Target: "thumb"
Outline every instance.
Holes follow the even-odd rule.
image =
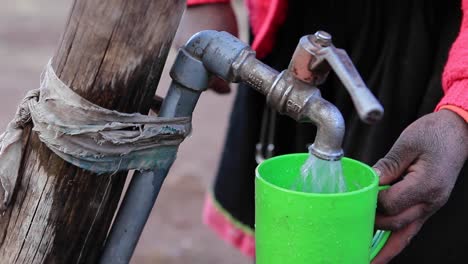
[[[417,153],[407,144],[403,143],[399,138],[394,145],[384,158],[380,159],[373,167],[379,176],[380,178],[379,184],[383,185],[390,184],[394,182],[400,178],[402,174],[404,174],[409,166],[410,166],[417,157]]]

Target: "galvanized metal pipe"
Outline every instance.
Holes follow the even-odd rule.
[[[101,264],[128,264],[155,203],[164,180],[176,157],[177,148],[176,147],[161,149],[159,157],[153,157],[164,161],[161,166],[153,171],[135,172],[121,205],[110,232],[100,261]],[[171,73],[174,79],[172,82],[158,116],[165,117],[184,117],[191,116],[201,94],[207,88],[208,78],[208,73],[204,70],[203,66],[195,61],[191,64],[186,62],[187,57],[179,54],[177,58]],[[195,73],[191,75],[179,75],[178,67],[182,67],[184,71]]]
[[[124,264],[129,263],[142,232],[155,203],[164,180],[176,157],[177,148],[173,147],[161,150],[161,157],[153,157],[157,159],[165,160],[164,164],[156,170],[152,171],[135,172],[114,222],[106,243],[105,249],[102,255],[100,263],[105,264]],[[191,116],[193,111],[200,96],[201,91],[196,92],[173,81],[159,113],[161,117],[180,117]]]
[[[135,173],[131,181],[113,225],[110,233],[107,239],[105,248],[101,257],[100,263],[105,264],[125,264],[129,263],[144,227],[150,214],[158,195],[164,180],[172,163],[156,171],[147,171],[139,173]],[[168,155],[174,160],[177,149],[174,148]]]
[[[312,153],[321,159],[334,160],[341,158],[343,154],[341,147],[345,129],[342,115],[335,106],[322,98],[316,86],[326,79],[330,65],[336,70],[350,92],[360,114],[364,121],[372,122],[381,117],[383,109],[375,98],[367,89],[349,60],[340,52],[331,45],[331,38],[321,31],[312,36],[307,36],[301,39],[288,69],[280,73],[256,59],[255,54],[246,44],[228,33],[209,30],[196,33],[179,52],[170,74],[173,80],[167,96],[160,111],[161,117],[172,117],[191,116],[201,93],[207,88],[209,75],[216,75],[230,82],[245,82],[266,96],[268,102],[276,110],[291,117],[300,122],[313,122],[318,128],[316,138],[311,148]],[[161,157],[154,157],[166,161],[158,170],[139,173],[134,175],[108,238],[101,262],[105,264],[128,263],[156,200],[164,179],[176,156],[177,148],[162,150]],[[360,93],[366,96],[357,98]]]

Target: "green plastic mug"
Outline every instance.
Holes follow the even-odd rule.
[[[353,264],[368,263],[374,258],[386,242],[391,232],[379,231],[374,233],[374,222],[379,188],[377,175],[371,167],[358,161],[347,158],[342,159],[343,171],[348,191],[344,193],[322,194],[298,192],[289,189],[297,178],[301,167],[309,156],[308,153],[277,156],[263,162],[256,168],[255,191],[255,220],[256,264],[312,264],[316,263],[345,264]]]

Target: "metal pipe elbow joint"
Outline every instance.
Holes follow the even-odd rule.
[[[207,71],[229,82],[238,82],[239,79],[233,66],[242,54],[252,54],[255,58],[255,54],[248,45],[232,35],[226,32],[222,32],[213,30],[204,30],[193,35],[184,46],[182,50],[202,62]]]

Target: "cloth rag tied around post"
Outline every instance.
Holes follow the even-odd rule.
[[[174,161],[172,156],[166,157],[164,153],[166,149],[177,147],[191,131],[191,117],[177,118],[165,118],[134,113],[129,114],[105,109],[86,100],[72,90],[56,76],[50,60],[42,77],[40,88],[29,92],[19,106],[14,119],[9,123],[5,131],[0,137],[0,212],[5,211],[11,200],[13,192],[17,183],[23,154],[23,130],[30,123],[42,142],[56,154],[66,161],[83,169],[97,173],[114,173],[119,171],[138,170],[153,170],[162,166],[166,166]]]

